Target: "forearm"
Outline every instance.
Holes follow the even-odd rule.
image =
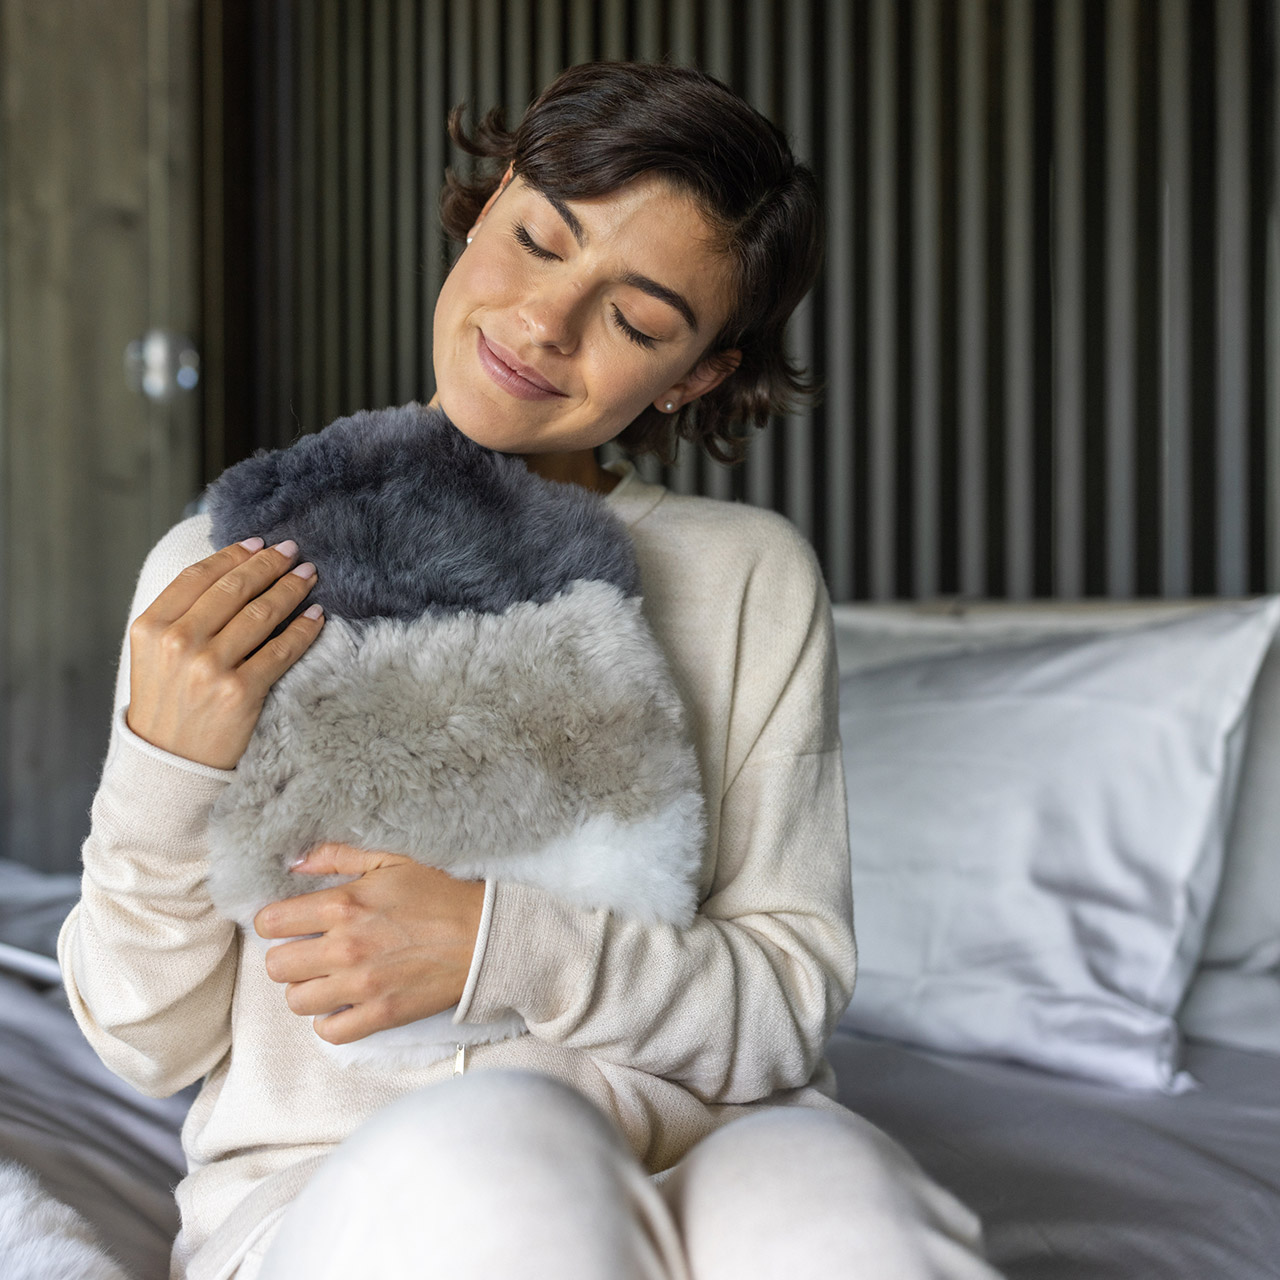
[[[726,798],[717,883],[689,929],[642,925],[612,915],[569,907],[543,891],[504,882],[496,885],[490,929],[469,1001],[460,1012],[465,1021],[482,1022],[512,1009],[524,1017],[534,1035],[678,1081],[707,1102],[745,1102],[810,1081],[825,1043],[852,990],[854,959],[842,772],[838,750],[781,761],[763,760],[744,769]]]
[[[207,1072],[228,1049],[231,997],[238,951],[235,926],[215,914],[202,885],[208,868],[205,835],[209,811],[229,775],[161,752],[128,732],[118,711],[106,768],[93,804],[91,829],[83,850],[82,899],[63,927],[58,950],[71,1007],[87,1037],[107,1066],[144,1092],[160,1095],[175,1091]]]

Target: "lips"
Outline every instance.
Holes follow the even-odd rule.
[[[517,398],[528,400],[559,398],[566,394],[531,367],[521,362],[512,352],[489,339],[480,330],[477,345],[477,355],[484,370],[495,383]]]

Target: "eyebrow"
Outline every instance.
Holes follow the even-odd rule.
[[[687,299],[679,293],[642,274],[632,272],[623,277],[623,282],[673,307],[684,319],[692,331],[697,332],[699,327],[696,315]],[[566,224],[580,247],[584,247],[588,240],[581,222],[564,201],[556,197],[542,193]]]

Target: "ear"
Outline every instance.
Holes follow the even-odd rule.
[[[740,350],[730,349],[705,357],[685,377],[658,396],[653,403],[662,412],[672,413],[713,389],[737,369],[741,362],[742,354]]]
[[[466,242],[470,244],[481,225],[499,197],[514,177],[513,165],[509,164],[499,184],[483,206],[466,238]]]

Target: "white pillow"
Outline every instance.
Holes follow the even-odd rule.
[[[1186,1036],[1237,1047],[1280,1054],[1280,737],[1280,646],[1273,644],[1260,670],[1251,701],[1250,724],[1241,772],[1240,787],[1221,883],[1199,969],[1178,1017]]]
[[[1227,838],[1221,879],[1199,966],[1176,1017],[1185,1036],[1235,1047],[1280,1054],[1280,789],[1274,782],[1280,775],[1280,641],[1273,640],[1258,673],[1249,705],[1249,725],[1243,750],[1233,818]],[[971,651],[1058,636],[1108,633],[1175,617],[1194,616],[1209,607],[1204,601],[1148,600],[1136,602],[1090,601],[984,602],[881,604],[839,604],[833,607],[840,672],[862,670],[915,656]]]
[[[1174,1017],[1200,952],[1220,872],[1249,692],[1280,615],[1280,600],[1270,599],[1111,634],[1064,638],[877,666],[841,677],[841,705],[860,965],[857,990],[844,1022],[855,1029],[946,1051],[997,1056],[1130,1087],[1177,1091],[1191,1082],[1177,1071],[1179,1040]]]

